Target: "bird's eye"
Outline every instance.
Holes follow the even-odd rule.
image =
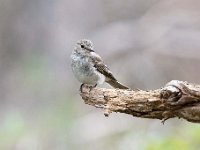
[[[84,48],[86,46],[82,45],[81,44],[81,48]]]

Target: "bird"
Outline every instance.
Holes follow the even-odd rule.
[[[102,84],[105,82],[112,86],[112,87],[120,89],[128,89],[130,88],[122,84],[115,78],[113,74],[107,66],[99,55],[94,51],[94,47],[92,42],[90,40],[86,39],[80,39],[82,40],[78,40],[71,54],[71,65],[72,71],[74,75],[78,80],[78,81],[82,83],[80,87],[80,91],[82,92],[82,88],[85,84],[90,86],[91,89],[95,88],[97,85]]]

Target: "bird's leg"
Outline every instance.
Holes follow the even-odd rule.
[[[81,84],[80,89],[81,94],[82,93],[82,89],[84,85],[85,84]]]
[[[93,86],[88,87],[90,88],[90,91],[98,85],[96,84]]]
[[[96,84],[92,87],[94,88],[98,85]]]
[[[93,86],[89,86],[89,90],[90,88],[89,92],[98,85],[96,84]],[[83,91],[83,86],[86,84],[81,84],[80,89],[81,94]],[[88,87],[88,86],[87,85],[87,87]]]

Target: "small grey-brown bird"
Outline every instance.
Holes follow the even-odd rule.
[[[92,43],[91,41],[86,39],[82,39],[77,42],[73,51],[72,50],[71,59],[71,64],[72,70],[75,76],[82,84],[80,88],[81,92],[82,91],[82,87],[85,83],[86,84],[92,87],[96,87],[96,85],[105,83],[106,82],[112,86],[112,87],[122,89],[129,89],[128,87],[123,85],[114,77],[112,73],[109,69],[105,64],[102,59],[98,54],[94,52],[94,48]]]

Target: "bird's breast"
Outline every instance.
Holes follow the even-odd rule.
[[[75,55],[77,54],[73,55],[73,53],[71,56],[72,62],[71,64],[72,70],[76,78],[82,83],[94,85],[98,83],[100,78],[100,76],[94,67],[93,61],[92,63],[89,58],[90,57]]]

